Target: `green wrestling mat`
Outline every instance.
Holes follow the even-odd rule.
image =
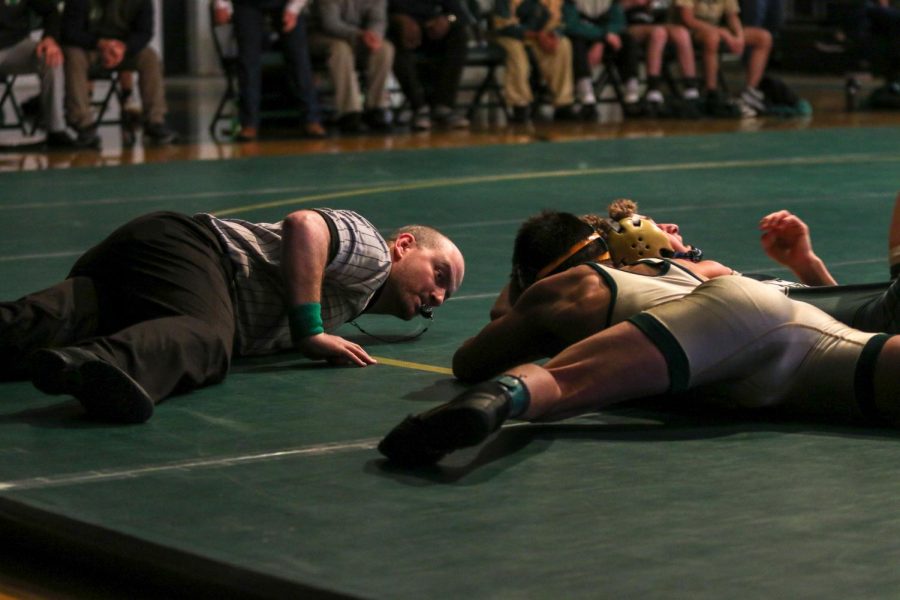
[[[42,395],[26,383],[4,384],[0,418],[0,514],[5,526],[54,547],[119,565],[139,580],[148,573],[194,582],[200,591],[277,597],[340,596],[394,599],[449,598],[865,598],[900,596],[900,574],[895,567],[900,536],[900,487],[892,467],[900,461],[900,440],[894,431],[731,420],[624,408],[555,424],[508,426],[483,446],[452,455],[438,469],[406,473],[389,468],[374,449],[380,437],[404,416],[449,399],[462,388],[448,372],[453,351],[485,323],[490,306],[508,274],[512,241],[519,221],[543,208],[601,212],[614,197],[630,197],[659,221],[674,221],[708,256],[740,270],[789,275],[769,262],[759,248],[756,221],[767,212],[787,207],[810,223],[816,249],[842,284],[887,279],[886,228],[900,181],[900,129],[882,128],[741,134],[273,158],[4,174],[0,224],[0,298],[11,299],[60,279],[78,254],[130,217],[154,210],[205,211],[256,221],[276,221],[295,208],[326,206],[358,210],[384,231],[412,221],[434,225],[453,237],[467,258],[466,280],[458,295],[440,309],[430,330],[414,342],[390,344],[370,339],[348,325],[340,332],[362,343],[382,364],[364,369],[330,368],[290,354],[238,362],[226,383],[162,403],[150,423],[131,427],[100,426],[84,420],[75,400]],[[364,316],[359,325],[385,335],[412,333],[419,325]]]

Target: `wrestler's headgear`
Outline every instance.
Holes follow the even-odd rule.
[[[666,233],[651,220],[640,215],[634,214],[618,221],[608,220],[607,243],[613,262],[617,265],[634,263],[645,258],[672,258],[676,254]]]

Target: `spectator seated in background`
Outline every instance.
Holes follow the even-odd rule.
[[[614,55],[618,71],[625,83],[624,100],[626,114],[634,115],[638,114],[639,92],[638,69],[638,47],[636,41],[626,30],[626,20],[621,6],[616,0],[566,0],[563,6],[563,17],[565,33],[572,45],[573,68],[577,97],[581,107],[581,117],[587,119],[596,119],[598,112],[596,106],[590,57],[593,48],[599,45],[600,58],[607,51]],[[648,102],[662,102],[663,98],[658,90],[659,72],[656,77],[648,83]]]
[[[305,18],[302,14],[307,0],[215,0],[215,22],[222,25],[232,19],[238,48],[238,74],[240,94],[239,117],[241,128],[237,136],[238,141],[253,141],[258,135],[262,87],[262,72],[261,57],[267,29],[265,19],[269,17],[280,38],[280,44],[287,66],[287,74],[291,84],[289,87],[301,109],[304,133],[309,137],[320,138],[325,136],[309,55]]]
[[[64,91],[63,54],[59,44],[61,17],[55,0],[25,0],[21,2],[0,2],[0,76],[37,73],[40,79],[40,112],[47,131],[46,143],[48,147],[72,147],[76,145],[67,132],[63,109]],[[43,33],[39,42],[31,38],[31,20],[35,15],[41,18]]]
[[[562,34],[562,0],[496,0],[493,15],[496,43],[504,49],[506,54],[505,67],[504,98],[511,111],[510,120],[515,123],[527,123],[530,119],[531,105],[534,99],[530,83],[531,69],[527,51],[532,52],[540,72],[547,84],[552,95],[555,119],[577,119],[573,104],[573,93],[572,48],[569,39]]]
[[[694,40],[701,48],[706,91],[706,109],[711,116],[754,116],[765,111],[765,96],[758,88],[765,71],[772,46],[772,36],[768,31],[755,27],[743,27],[740,21],[740,11],[737,0],[675,0],[673,19],[690,30]],[[722,47],[741,57],[747,49],[749,56],[746,67],[746,85],[741,93],[739,106],[732,104],[719,89],[719,52]]]
[[[433,120],[439,125],[454,128],[468,128],[469,121],[455,110],[456,98],[467,54],[468,28],[474,20],[459,0],[389,0],[389,35],[395,46],[394,71],[413,112],[412,128],[416,130],[430,130]],[[417,60],[421,54],[429,59],[423,69]]]
[[[364,125],[377,130],[387,130],[391,127],[390,98],[386,90],[394,59],[394,45],[385,38],[387,26],[387,9],[386,0],[317,0],[314,7],[315,18],[310,39],[312,55],[325,58],[334,89],[336,117],[338,125],[342,131],[350,133],[363,131]],[[356,70],[359,62],[364,69],[367,86],[364,103]]]
[[[62,23],[62,35],[65,58],[66,100],[66,117],[69,123],[78,133],[78,144],[99,148],[100,143],[90,105],[89,76],[92,66],[110,70],[136,70],[139,76],[140,95],[143,103],[144,134],[157,143],[166,144],[175,141],[178,135],[164,123],[167,110],[161,61],[159,55],[149,44],[154,32],[154,10],[152,0],[105,0],[98,2],[87,0],[66,0]]]
[[[650,0],[621,0],[628,26],[627,32],[638,42],[645,45],[648,90],[646,96],[650,108],[659,108],[664,100],[659,88],[667,44],[671,43],[675,50],[682,76],[680,89],[682,102],[675,108],[668,111],[680,116],[693,117],[699,116],[699,96],[695,55],[690,33],[683,25],[666,22],[666,11],[655,10]]]

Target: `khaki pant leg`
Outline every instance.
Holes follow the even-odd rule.
[[[161,61],[156,51],[149,47],[145,47],[134,58],[135,66],[139,76],[139,87],[144,109],[144,120],[149,123],[163,123],[167,112],[167,108]]]
[[[530,105],[533,99],[529,81],[530,68],[524,43],[520,40],[504,36],[499,36],[495,38],[496,43],[504,49],[506,54],[504,84],[504,96],[507,104],[512,107],[521,107]]]
[[[384,39],[380,48],[375,52],[369,54],[367,66],[367,85],[365,105],[367,109],[388,108],[391,100],[386,92],[387,83],[391,73],[394,59],[395,49],[390,40]]]
[[[67,122],[76,129],[84,129],[92,126],[94,121],[90,103],[90,91],[88,73],[91,63],[96,60],[98,53],[93,51],[87,51],[79,47],[65,45],[64,50],[65,92],[65,109]]]
[[[545,53],[537,44],[529,43],[534,52],[540,72],[547,83],[553,95],[553,103],[555,107],[567,106],[574,102],[573,91],[572,49],[570,39],[561,35],[556,51],[552,53]]]
[[[326,56],[329,73],[334,88],[336,113],[339,117],[348,113],[361,112],[362,108],[362,98],[357,77],[354,53],[352,46],[345,40],[319,34],[314,34],[310,40],[313,53]]]

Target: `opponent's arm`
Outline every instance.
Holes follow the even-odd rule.
[[[781,210],[765,216],[760,222],[759,227],[763,233],[761,241],[764,250],[769,257],[790,269],[805,285],[816,286],[838,285],[836,281],[830,273],[824,263],[813,250],[808,226],[800,218],[786,210]]]
[[[510,288],[508,283],[501,291],[490,310],[490,319],[493,321],[507,314],[510,310],[511,306],[509,298]]]
[[[549,278],[530,287],[504,315],[491,321],[474,337],[469,339],[458,349],[453,358],[453,371],[455,376],[464,381],[481,381],[515,365],[545,357],[558,351],[555,334],[547,325],[558,304],[562,299],[555,286],[546,284],[554,278]]]
[[[325,333],[322,325],[321,302],[322,283],[328,260],[330,233],[324,217],[317,212],[302,210],[290,214],[283,220],[282,235],[282,271],[285,279],[289,320],[293,345],[308,358],[325,359],[336,364],[353,364],[364,366],[376,362],[360,346],[338,336]]]
[[[466,341],[456,352],[453,359],[453,374],[464,381],[480,381],[518,364],[554,355],[564,348],[604,327],[610,294],[598,276],[588,278],[585,273],[591,267],[578,267],[542,280],[528,288],[504,315],[490,322],[474,337]]]

